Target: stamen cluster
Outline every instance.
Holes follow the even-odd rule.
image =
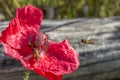
[[[34,56],[37,61],[39,58],[39,56],[42,51],[46,51],[48,47],[49,43],[48,42],[48,36],[42,33],[38,33],[40,34],[34,34],[30,35],[28,42],[28,45],[33,52],[34,52]]]

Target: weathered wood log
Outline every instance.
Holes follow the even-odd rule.
[[[44,20],[41,29],[41,31],[47,34],[52,40],[59,41],[66,39],[70,40],[70,42],[74,48],[78,51],[80,55],[80,59],[81,65],[77,71],[69,75],[64,75],[64,80],[112,80],[116,78],[120,78],[120,35],[120,17],[113,17],[113,18],[93,19],[89,19],[85,18],[81,19],[65,20],[55,21],[57,20]],[[21,77],[22,79],[24,74],[23,74],[25,70],[19,61],[13,59],[4,54],[3,48],[1,44],[0,46],[0,80],[21,80]],[[81,43],[81,39],[86,39],[90,37],[96,43],[95,45],[85,44]],[[33,72],[32,71],[30,80],[36,79],[45,80],[43,77],[39,77],[38,75]],[[4,30],[8,24],[8,22],[1,22],[0,25],[0,31]]]

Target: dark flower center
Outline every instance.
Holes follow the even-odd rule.
[[[45,52],[47,49],[49,44],[48,40],[48,36],[42,33],[38,33],[40,34],[36,34],[30,35],[28,42],[28,45],[33,52],[34,52],[34,56],[37,61],[39,58],[39,54],[40,56],[41,52]]]

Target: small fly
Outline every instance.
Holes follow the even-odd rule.
[[[95,42],[93,40],[89,39],[81,39],[81,43],[88,44],[95,44]]]

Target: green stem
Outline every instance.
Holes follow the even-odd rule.
[[[24,80],[29,80],[30,71],[28,69],[25,73],[25,77]]]

